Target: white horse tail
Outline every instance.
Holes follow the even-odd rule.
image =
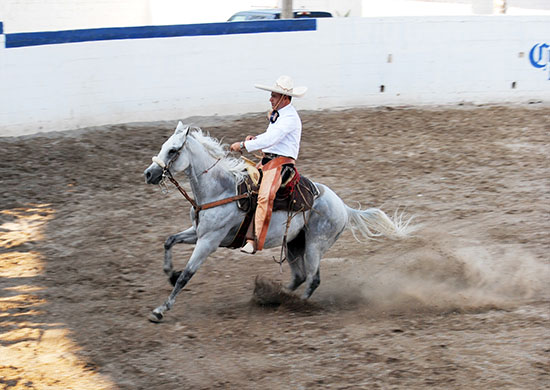
[[[393,218],[389,217],[385,212],[377,208],[371,208],[364,210],[354,209],[346,205],[348,219],[346,227],[350,229],[356,240],[359,241],[358,232],[365,238],[369,239],[379,237],[385,237],[393,239],[399,239],[407,237],[414,229],[410,224],[412,217],[406,217],[403,212],[395,211]]]

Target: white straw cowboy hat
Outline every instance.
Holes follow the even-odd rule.
[[[294,87],[294,83],[291,77],[283,75],[279,77],[273,86],[267,86],[258,84],[254,84],[256,88],[264,90],[278,93],[294,97],[302,97],[305,93],[307,91],[307,87],[303,86],[298,87]]]

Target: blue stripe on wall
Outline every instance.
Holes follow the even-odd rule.
[[[172,37],[241,34],[276,32],[316,31],[316,19],[294,19],[292,20],[255,21],[178,25],[107,28],[37,32],[5,34],[6,40],[6,48],[11,48],[44,45],[110,40],[155,38]]]
[[[3,22],[0,21],[0,34],[3,34]]]

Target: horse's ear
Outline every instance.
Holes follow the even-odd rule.
[[[175,134],[181,133],[187,130],[187,134],[184,135],[190,134],[189,133],[189,126],[185,126],[180,120],[178,123],[178,126],[176,127],[176,131],[174,131],[174,135]]]

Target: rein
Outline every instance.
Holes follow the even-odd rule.
[[[184,188],[180,186],[176,179],[174,178],[169,169],[166,165],[162,166],[163,170],[163,176],[168,178],[185,198],[192,206],[195,211],[195,218],[198,226],[199,220],[199,211],[212,208],[233,202],[244,198],[248,198],[250,194],[245,193],[227,198],[207,203],[200,205],[186,192]],[[202,173],[206,173],[211,168]],[[154,158],[154,162],[158,163]]]

